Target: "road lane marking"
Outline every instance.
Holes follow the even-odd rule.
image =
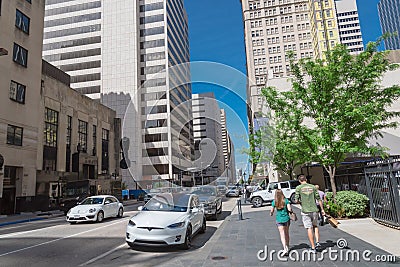
[[[126,223],[126,221],[124,220],[120,220],[122,221],[119,221],[109,224],[96,228],[82,232],[71,235],[53,240],[52,240],[34,245],[24,248],[12,251],[6,253],[0,254],[0,258],[1,257],[19,252],[33,248],[48,244],[52,243],[69,238],[77,236],[83,234],[95,231],[113,225],[120,223]]]
[[[11,237],[20,235],[25,234],[32,233],[44,230],[49,230],[47,229],[52,228],[60,226],[61,225],[55,225],[53,226],[52,226],[44,228],[37,229],[31,230],[26,231],[18,232],[7,234],[0,235],[0,239],[10,238]]]
[[[124,243],[119,246],[96,257],[78,266],[85,266],[90,264],[111,254],[117,250],[127,245]]]

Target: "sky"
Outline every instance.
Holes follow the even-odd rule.
[[[189,37],[191,62],[202,61],[214,62],[222,64],[211,70],[208,65],[192,72],[192,80],[203,80],[198,76],[212,76],[206,82],[196,82],[192,84],[192,93],[214,92],[216,99],[220,101],[220,107],[227,109],[227,125],[230,136],[235,146],[235,156],[237,169],[241,168],[249,173],[248,157],[240,151],[247,146],[247,118],[245,100],[246,102],[246,82],[240,74],[246,75],[246,64],[242,17],[240,0],[184,0],[189,20]],[[375,41],[381,34],[377,6],[378,0],[357,0],[360,21],[364,44],[370,41]],[[226,86],[213,85],[215,82]],[[226,80],[232,81],[228,87]],[[222,73],[217,77],[213,76],[216,73]],[[218,79],[226,79],[219,83]],[[236,72],[229,68],[237,69]]]

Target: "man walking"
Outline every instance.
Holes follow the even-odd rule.
[[[320,237],[318,226],[318,209],[316,205],[316,200],[321,207],[321,211],[324,216],[325,212],[323,206],[323,205],[317,190],[314,185],[308,184],[306,177],[302,174],[298,175],[298,180],[300,183],[300,185],[296,187],[295,196],[295,202],[301,204],[301,212],[303,224],[307,230],[308,236],[311,246],[311,251],[314,253],[322,248],[319,242]],[[314,241],[314,236],[315,238],[315,244]]]

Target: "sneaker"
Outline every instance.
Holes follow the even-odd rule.
[[[312,254],[316,254],[317,252],[315,248],[313,249],[314,248],[309,248],[308,252],[309,250]]]
[[[319,249],[320,251],[322,247],[320,243],[318,242],[317,241],[315,248],[318,252]]]

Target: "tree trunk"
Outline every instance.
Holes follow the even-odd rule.
[[[335,199],[336,193],[337,192],[335,180],[335,175],[336,167],[330,166],[328,166],[324,168],[327,170],[327,171],[329,175],[332,189],[333,197],[333,199]]]

